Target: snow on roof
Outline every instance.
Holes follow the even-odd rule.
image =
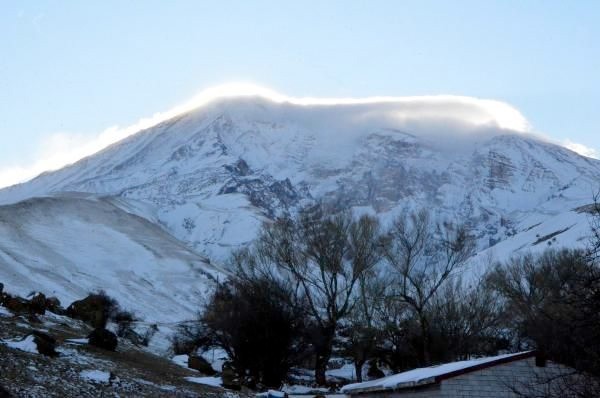
[[[350,384],[343,387],[340,392],[347,393],[356,393],[372,391],[390,390],[413,387],[435,383],[441,380],[469,372],[533,356],[536,353],[533,351],[522,352],[455,362],[416,369],[374,380],[366,382]]]

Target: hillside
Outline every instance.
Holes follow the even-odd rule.
[[[103,290],[116,299],[124,309],[132,311],[142,319],[157,322],[172,322],[188,319],[196,314],[203,299],[222,271],[147,220],[122,210],[114,199],[87,197],[83,195],[64,194],[60,196],[30,199],[19,203],[0,207],[0,279],[9,291],[24,297],[33,291],[41,291],[48,295],[57,297],[65,306],[96,291]]]
[[[85,337],[92,329],[82,322],[48,312],[39,316],[34,322],[30,317],[14,315],[0,305],[0,390],[0,397],[8,390],[12,397],[44,398],[49,397],[64,397],[83,398],[132,396],[139,397],[217,397],[240,398],[248,395],[192,382],[202,375],[198,371],[184,368],[163,357],[154,355],[124,339],[120,340],[117,352],[103,350],[85,343]],[[56,349],[58,356],[53,358],[39,353],[35,344],[31,342],[31,335],[37,331],[42,331],[56,338]]]

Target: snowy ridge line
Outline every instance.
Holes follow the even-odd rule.
[[[163,124],[173,122],[191,113],[199,112],[223,102],[242,99],[251,100],[260,100],[275,104],[288,104],[305,107],[328,107],[359,106],[395,104],[402,109],[408,109],[408,114],[416,117],[421,110],[421,119],[429,113],[448,114],[461,114],[463,119],[471,119],[472,123],[493,124],[505,129],[520,131],[530,131],[530,125],[523,115],[511,105],[500,101],[453,95],[405,96],[382,96],[362,98],[331,98],[297,97],[287,96],[264,87],[246,83],[230,83],[204,90],[188,101],[165,112],[160,112],[126,127],[113,127],[106,130],[90,141],[79,146],[65,149],[61,158],[41,159],[32,167],[22,171],[13,176],[9,174],[0,184],[4,187],[45,173],[65,167],[109,148],[117,143],[146,130],[156,128]],[[570,147],[577,148],[577,144],[569,143]]]

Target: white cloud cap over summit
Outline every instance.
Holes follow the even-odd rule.
[[[589,147],[585,145],[571,141],[568,139],[563,141],[562,145],[567,148],[584,156],[598,159],[600,155],[597,149]]]
[[[361,106],[362,111],[353,115],[352,122],[370,122],[377,120],[390,127],[402,128],[409,132],[416,131],[433,134],[434,138],[449,138],[447,132],[451,131],[454,135],[465,135],[475,132],[496,134],[500,132],[531,133],[531,127],[526,118],[514,107],[501,101],[448,95],[400,97],[334,98],[289,97],[264,87],[246,83],[231,83],[204,90],[190,100],[165,112],[160,112],[125,127],[113,126],[94,136],[74,133],[57,133],[49,135],[47,139],[40,144],[40,151],[34,164],[9,166],[0,169],[0,187],[5,187],[28,180],[43,172],[58,169],[95,153],[133,134],[179,115],[207,105],[219,99],[246,97],[260,97],[275,103],[312,107],[320,107],[339,106],[343,108]],[[595,156],[597,151],[569,141],[565,141],[562,145],[586,156]]]

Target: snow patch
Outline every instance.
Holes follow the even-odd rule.
[[[188,361],[189,357],[187,354],[183,354],[181,355],[177,355],[171,358],[171,361],[176,364],[182,367],[189,369],[188,366]]]
[[[80,377],[89,381],[96,383],[106,384],[109,383],[110,377],[110,372],[103,371],[97,370],[84,370],[79,373]]]
[[[357,379],[356,375],[355,366],[348,363],[337,369],[330,369],[326,371],[326,376],[334,377],[340,379],[344,379],[349,381]]]
[[[326,388],[313,387],[302,385],[294,384],[296,385],[284,385],[281,390],[286,393],[291,397],[296,396],[304,396],[308,395],[312,396],[321,395],[326,395],[331,398],[331,394],[327,394],[331,391]]]
[[[76,339],[65,339],[65,342],[69,343],[78,344],[76,345],[88,344],[89,340],[88,338],[78,338]]]
[[[223,350],[219,348],[214,348],[201,352],[200,354],[206,361],[210,363],[212,368],[218,372],[222,372],[223,364],[228,361],[228,357],[227,353]]]
[[[256,398],[285,398],[285,392],[276,390],[269,390],[266,392],[256,394]]]
[[[37,344],[35,343],[33,334],[28,336],[21,340],[16,341],[16,340],[1,342],[11,348],[17,349],[26,352],[38,354]]]
[[[222,378],[220,377],[185,377],[186,380],[193,383],[209,385],[209,386],[220,387],[222,386]]]

